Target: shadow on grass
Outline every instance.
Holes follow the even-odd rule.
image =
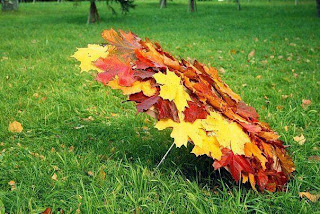
[[[79,143],[77,146],[79,148],[78,153],[91,151],[100,156],[101,163],[104,163],[111,159],[124,161],[133,164],[138,164],[148,168],[154,170],[174,140],[169,136],[170,131],[159,131],[153,128],[146,131],[146,127],[142,125],[138,117],[136,121],[126,118],[121,118],[121,120],[108,125],[101,123],[88,123],[86,127],[83,131],[79,132],[68,133],[67,135],[77,135],[72,137],[77,138]],[[192,182],[197,182],[200,187],[207,187],[218,190],[226,187],[228,188],[236,185],[230,174],[225,170],[218,171],[213,168],[213,160],[205,156],[201,156],[197,157],[191,153],[192,147],[190,144],[187,148],[185,147],[178,148],[174,147],[170,152],[158,170],[166,176],[176,172]]]

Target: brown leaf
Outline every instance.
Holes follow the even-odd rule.
[[[310,100],[303,99],[302,102],[301,107],[305,109],[312,104],[312,101]]]
[[[299,192],[299,196],[302,198],[305,197],[309,199],[309,200],[313,202],[317,202],[320,197],[320,194],[312,194],[308,192]]]
[[[320,159],[320,157],[316,155],[312,156],[311,156],[307,159],[310,161],[319,161]]]
[[[15,121],[11,123],[10,122],[8,130],[11,132],[15,133],[19,133],[22,132],[23,128],[21,124],[22,123],[20,123],[16,121]]]
[[[254,57],[256,52],[254,48],[252,51],[251,49],[251,51],[248,55],[248,57],[249,59]]]

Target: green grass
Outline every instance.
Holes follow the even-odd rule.
[[[320,129],[319,115],[320,107],[319,101],[320,23],[316,16],[315,1],[302,1],[295,7],[293,1],[244,1],[241,12],[237,11],[234,3],[210,1],[198,3],[198,13],[188,14],[186,1],[179,0],[169,1],[166,9],[158,9],[158,1],[137,1],[137,8],[126,15],[111,16],[104,3],[98,2],[98,8],[103,21],[99,24],[85,25],[89,4],[85,1],[75,8],[72,3],[49,3],[21,4],[18,12],[0,14],[0,100],[0,168],[0,202],[4,203],[6,213],[38,213],[50,206],[56,213],[59,207],[66,213],[80,212],[85,213],[236,213],[248,212],[269,213],[320,213],[319,202],[313,203],[305,199],[300,199],[298,193],[304,191],[320,193],[319,161],[309,160],[310,156],[319,155]],[[197,158],[190,154],[190,148],[173,149],[159,170],[153,170],[173,141],[168,131],[160,132],[155,129],[153,120],[142,114],[137,115],[133,103],[123,103],[126,99],[120,92],[111,90],[95,82],[89,73],[80,73],[76,61],[69,57],[79,47],[83,47],[90,43],[102,43],[100,36],[101,30],[110,28],[130,30],[142,37],[148,37],[161,43],[165,49],[177,56],[194,58],[225,70],[223,78],[245,101],[257,109],[263,119],[279,132],[295,162],[297,171],[288,185],[287,191],[274,193],[255,193],[249,186],[235,184],[226,171],[214,172],[211,161],[205,157]],[[15,134],[8,132],[8,124],[15,120],[21,122],[24,128],[23,133]],[[303,132],[306,139],[305,145],[300,145],[292,139]],[[302,99],[310,99],[313,104],[306,109],[301,107]],[[254,59],[248,60],[248,54],[253,49],[257,50]],[[9,180],[16,181],[16,189],[11,191]],[[54,173],[59,177],[57,181],[51,179]],[[291,95],[286,100],[281,95]],[[283,130],[288,125],[288,131]]]

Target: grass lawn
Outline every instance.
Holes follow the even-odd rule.
[[[39,213],[49,206],[57,213],[59,207],[66,213],[238,213],[247,212],[270,213],[320,213],[319,202],[313,203],[306,199],[300,199],[298,192],[320,193],[320,166],[319,161],[320,117],[320,76],[319,72],[320,54],[320,19],[316,17],[315,1],[299,1],[299,6],[294,6],[294,1],[243,1],[241,12],[237,11],[234,3],[212,1],[198,2],[198,12],[193,14],[187,13],[187,1],[177,0],[169,1],[166,9],[158,10],[158,0],[138,0],[136,9],[125,15],[112,16],[103,2],[96,3],[103,21],[98,24],[86,25],[89,3],[84,1],[76,7],[71,3],[21,3],[18,12],[0,14],[0,100],[0,206],[4,205],[6,213]],[[118,91],[114,91],[94,81],[90,74],[79,72],[78,63],[70,57],[77,47],[83,47],[90,43],[101,43],[100,32],[110,28],[130,30],[142,37],[148,37],[161,43],[165,49],[177,56],[194,58],[224,70],[223,79],[252,106],[260,113],[262,120],[267,122],[280,134],[295,162],[297,171],[284,192],[270,193],[256,193],[248,186],[234,183],[229,174],[223,171],[213,171],[212,161],[204,157],[197,158],[190,152],[190,148],[173,149],[158,171],[154,169],[172,142],[168,131],[160,132],[153,128],[155,121],[142,114],[137,115],[133,103],[123,102],[127,99]],[[24,129],[19,135],[8,131],[9,123],[16,120],[22,123]],[[293,136],[305,135],[306,140],[303,146],[294,141]],[[303,99],[311,100],[312,104],[305,109],[300,106]],[[256,52],[254,58],[248,59],[248,55],[254,48]],[[15,181],[15,190],[9,185],[8,181]]]

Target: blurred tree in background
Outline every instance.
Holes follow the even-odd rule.
[[[110,2],[113,2],[120,3],[121,7],[122,13],[126,13],[130,11],[128,10],[135,7],[134,2],[134,0],[106,0],[108,8],[112,11],[113,14],[116,14],[116,12],[114,9],[110,4]],[[87,24],[98,22],[100,21],[100,17],[98,11],[95,1],[96,0],[90,0],[90,6],[89,13],[87,21]]]

